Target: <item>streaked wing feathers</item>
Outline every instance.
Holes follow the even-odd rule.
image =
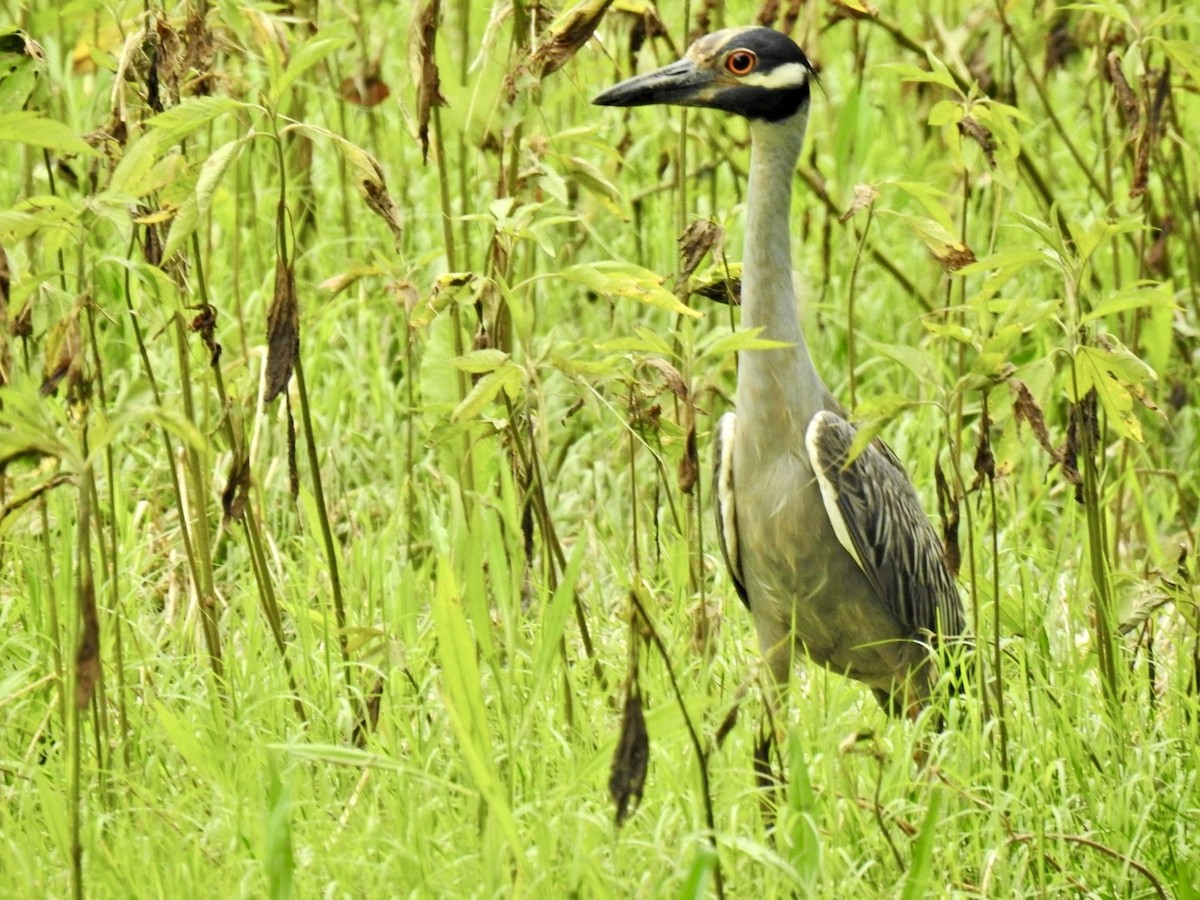
[[[911,482],[895,456],[885,447],[872,444],[847,465],[856,429],[833,412],[823,411],[816,415],[807,428],[806,443],[827,510],[840,541],[846,546],[890,610],[905,627],[943,637],[959,636],[966,630],[960,595],[946,566],[940,542],[924,512]]]

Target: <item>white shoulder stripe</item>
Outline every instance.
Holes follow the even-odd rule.
[[[810,461],[819,485],[825,509],[838,541],[854,560],[857,565],[866,573],[865,567],[850,537],[849,531],[839,506],[839,495],[836,485],[827,475],[821,459],[819,444],[819,435],[822,428],[835,426],[840,418],[828,411],[820,411],[813,418],[807,427],[805,441]]]
[[[733,475],[733,456],[736,422],[736,414],[726,413],[718,420],[716,445],[718,449],[716,481],[718,523],[725,549],[728,563],[737,579],[741,580],[739,551],[736,521]]]

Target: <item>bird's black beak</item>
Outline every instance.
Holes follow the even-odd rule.
[[[658,104],[667,104],[687,106],[709,106],[714,79],[711,71],[699,69],[692,60],[684,58],[663,68],[627,79],[606,90],[592,100],[595,105],[628,107]]]

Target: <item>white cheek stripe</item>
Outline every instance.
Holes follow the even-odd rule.
[[[770,89],[791,88],[799,88],[808,82],[809,72],[801,63],[794,62],[782,65],[763,73],[752,73],[739,79],[742,84]]]

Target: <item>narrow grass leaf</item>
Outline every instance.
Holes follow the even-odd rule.
[[[488,717],[481,690],[481,676],[476,654],[476,646],[462,606],[450,561],[443,556],[438,559],[437,585],[433,611],[434,627],[438,637],[438,654],[443,673],[443,684],[448,715],[466,766],[509,843],[516,859],[523,857],[522,843],[496,765],[489,732]]]
[[[351,41],[352,36],[346,33],[338,34],[330,34],[331,28],[326,27],[319,35],[313,36],[292,53],[285,70],[271,86],[269,97],[271,106],[274,107],[295,82],[307,71]]]
[[[918,900],[930,894],[931,887],[934,851],[937,840],[943,792],[934,787],[929,794],[929,806],[919,833],[914,843],[912,860],[903,889],[902,900]]]
[[[271,765],[268,780],[267,803],[267,818],[264,845],[264,864],[271,900],[287,900],[293,895],[293,876],[295,868],[295,858],[293,846],[291,812],[292,802],[290,788],[280,777],[275,767]]]
[[[534,697],[545,681],[558,654],[560,643],[573,606],[573,602],[584,560],[586,556],[587,540],[581,537],[577,542],[565,571],[560,579],[550,603],[546,606],[542,619],[534,665]]]

